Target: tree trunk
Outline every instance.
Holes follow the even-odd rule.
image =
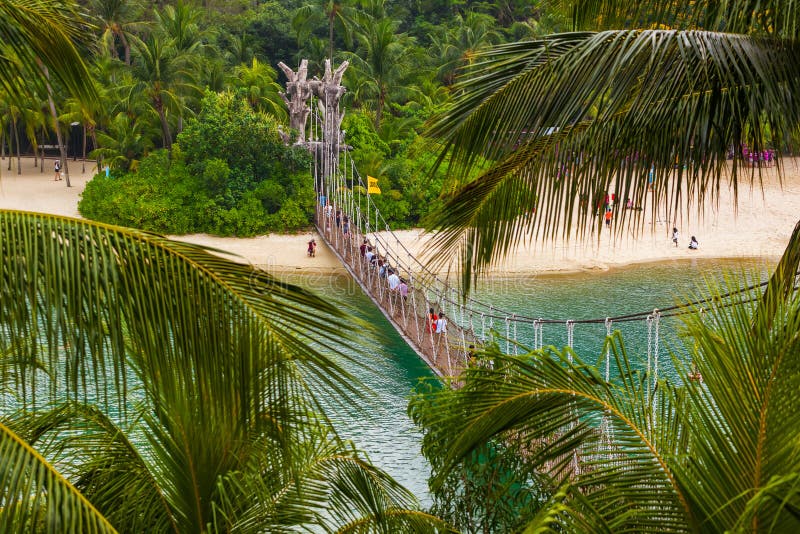
[[[0,159],[5,160],[6,153],[5,152],[5,142],[4,127],[3,129],[4,124],[0,122]]]
[[[124,49],[124,60],[126,65],[131,66],[131,48],[129,43],[122,30],[119,33],[120,39]]]
[[[8,138],[9,158],[7,169],[10,172],[12,167],[13,151],[12,141],[13,135],[12,131],[13,125],[13,120],[9,124]]]
[[[83,125],[82,148],[82,174],[85,174],[86,155],[87,143],[87,129],[85,124]]]
[[[164,144],[170,154],[171,152],[172,142],[168,123],[166,117],[164,109],[163,103],[159,98],[154,100],[154,104],[159,116],[162,127],[162,132]]]
[[[16,120],[14,120],[14,136],[16,148],[17,155],[17,159],[18,175],[21,175],[21,159],[20,148],[19,135]]]
[[[91,125],[90,132],[91,138],[93,142],[93,146],[96,151],[98,147],[96,135],[96,127]],[[102,160],[103,162],[102,156],[98,156],[96,162],[96,166],[98,173],[102,167]]]
[[[64,143],[56,110],[55,103],[53,99],[53,92],[52,87],[49,82],[49,72],[46,66],[42,66],[46,80],[46,86],[48,94],[48,102],[56,133],[61,163],[61,167],[66,177],[66,186],[71,188],[68,166],[68,160]]]
[[[376,112],[375,119],[375,127],[376,131],[380,131],[380,126],[382,119],[382,112],[385,104],[386,96],[386,91],[381,84],[379,86],[379,92]]]
[[[42,146],[40,152],[40,172],[44,174],[45,158],[45,150],[43,146]],[[46,129],[43,125],[42,132],[42,145],[46,142]]]
[[[334,24],[334,20],[335,14],[332,8],[331,14],[329,17],[329,59],[332,64],[333,60],[333,54],[334,48],[333,43],[334,35],[333,28]]]

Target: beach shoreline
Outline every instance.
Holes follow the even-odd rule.
[[[754,259],[775,262],[783,252],[800,214],[800,167],[798,158],[785,158],[783,184],[779,183],[774,168],[764,169],[763,190],[756,188],[738,192],[738,209],[733,206],[733,191],[722,188],[717,209],[698,210],[680,220],[671,222],[645,217],[642,234],[632,237],[615,236],[604,228],[599,238],[595,235],[584,239],[571,239],[566,243],[548,240],[524,244],[484,275],[493,276],[527,277],[599,272],[651,263],[697,259],[710,260]],[[296,274],[314,276],[343,275],[347,272],[315,231],[310,230],[291,234],[272,234],[250,238],[227,238],[198,234],[167,237],[227,252],[226,256],[234,260],[254,265],[276,274]],[[33,158],[21,158],[22,174],[16,173],[17,159],[13,158],[11,171],[7,170],[8,160],[0,160],[0,208],[15,209],[75,217],[80,217],[77,207],[81,192],[92,176],[94,162],[86,162],[86,173],[81,173],[81,161],[69,161],[72,187],[65,187],[65,181],[53,181],[53,157],[45,159],[43,171],[33,165]],[[399,240],[414,256],[421,257],[430,236],[419,229],[395,231],[392,240]],[[316,257],[307,257],[307,242],[314,237],[318,244]],[[670,234],[673,223],[680,229],[679,247],[673,245]],[[688,240],[694,234],[701,244],[699,250],[688,250]],[[451,265],[450,276],[456,275]]]

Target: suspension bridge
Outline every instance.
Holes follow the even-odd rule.
[[[338,103],[345,90],[341,85],[342,74],[347,67],[346,61],[334,71],[328,61],[322,78],[307,79],[307,65],[304,59],[296,73],[284,64],[279,64],[289,80],[284,98],[290,111],[290,124],[299,134],[295,142],[305,146],[314,154],[312,171],[317,198],[315,224],[320,235],[350,274],[408,344],[441,377],[456,377],[473,362],[475,353],[488,342],[495,342],[510,355],[545,346],[544,325],[558,325],[565,330],[567,343],[571,348],[576,326],[588,324],[602,324],[609,335],[616,324],[638,321],[646,323],[647,337],[647,374],[654,382],[658,379],[659,325],[663,318],[684,313],[684,308],[674,307],[612,317],[578,320],[531,317],[504,310],[467,295],[417,258],[393,232],[373,200],[368,183],[364,183],[350,155],[341,126],[343,115]],[[709,299],[692,303],[699,307],[722,304]],[[609,380],[610,356],[606,353],[604,375]],[[758,285],[741,289],[742,294]],[[432,314],[445,321],[433,321]],[[310,114],[310,125],[305,125]]]

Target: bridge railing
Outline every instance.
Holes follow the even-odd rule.
[[[347,205],[346,199],[334,197],[326,206],[317,205],[317,228],[324,240],[340,259],[359,284],[417,353],[441,376],[457,377],[469,362],[476,345],[480,343],[471,329],[465,328],[463,308],[459,311],[452,299],[444,299],[444,294],[437,288],[430,285],[428,276],[419,276],[383,236],[366,232],[371,227],[358,209],[353,216],[341,208]],[[438,330],[428,315],[431,308],[439,316],[443,311],[448,323],[443,332]],[[388,279],[390,268],[405,282],[405,292],[401,286],[391,290]],[[372,247],[372,251],[380,261],[369,262],[361,251],[361,245],[366,242]]]

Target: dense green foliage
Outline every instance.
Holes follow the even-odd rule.
[[[231,175],[217,161],[202,162],[187,152],[195,148],[209,160],[219,157],[206,150],[221,131],[190,142],[186,131],[200,115],[209,120],[203,104],[204,92],[230,92],[254,110],[273,116],[266,124],[285,123],[287,110],[279,94],[285,81],[275,72],[279,60],[295,67],[301,58],[309,59],[310,76],[321,75],[323,60],[331,55],[335,64],[350,60],[344,83],[348,90],[342,102],[347,117],[344,124],[359,173],[378,177],[384,195],[375,199],[388,222],[399,227],[416,225],[437,205],[444,174],[426,178],[436,155],[418,138],[426,119],[449,103],[457,70],[470,63],[476,52],[490,44],[537,35],[563,27],[568,19],[542,7],[544,0],[516,0],[499,4],[473,1],[452,2],[441,0],[415,2],[338,0],[202,1],[82,0],[72,16],[81,18],[87,30],[70,34],[83,46],[98,99],[71,98],[59,76],[52,81],[60,134],[73,154],[98,158],[97,172],[109,166],[123,192],[101,182],[91,187],[80,209],[84,216],[153,230],[175,232],[204,231],[231,236],[294,229],[308,224],[308,196],[296,177],[283,176],[268,180],[259,168],[273,165],[264,159],[278,157],[273,149],[252,151],[253,161],[227,161]],[[31,85],[18,106],[0,105],[0,145],[14,155],[17,141],[37,152],[40,145],[54,143],[55,126],[42,102],[47,96],[42,86]],[[176,140],[186,159],[182,169],[180,156],[156,156],[156,162],[143,163],[151,153],[164,149],[173,152]],[[247,145],[240,140],[236,149],[245,152]],[[0,96],[15,90],[12,83]]]
[[[79,208],[84,216],[104,222],[172,234],[197,233],[249,236],[275,231],[295,230],[308,224],[313,208],[314,196],[308,171],[310,154],[301,148],[284,146],[273,117],[252,110],[245,102],[228,93],[207,93],[198,116],[190,118],[178,138],[171,155],[162,149],[147,155],[137,166],[136,171],[123,172],[118,170],[108,177],[101,173],[87,184]]]
[[[0,288],[7,301],[0,311],[0,348],[5,405],[0,418],[0,493],[5,504],[0,510],[2,532],[149,532],[153,533],[347,531],[348,525],[361,524],[361,532],[449,532],[441,521],[420,511],[413,496],[337,435],[322,410],[320,399],[334,396],[356,404],[360,396],[357,380],[339,366],[349,356],[331,347],[355,343],[341,333],[354,323],[335,304],[282,282],[253,267],[221,259],[201,247],[172,241],[146,232],[51,215],[0,211]]]
[[[479,444],[454,465],[448,465],[448,449],[441,446],[451,428],[439,425],[441,414],[460,402],[460,394],[457,388],[443,388],[438,384],[421,384],[409,403],[409,411],[415,422],[424,431],[423,451],[432,468],[431,481],[442,477],[442,483],[431,488],[433,500],[431,512],[456,527],[460,532],[477,534],[487,532],[497,533],[514,532],[525,526],[549,499],[547,479],[537,472],[537,466],[528,461],[521,442],[492,440]],[[489,359],[481,356],[480,360],[488,365]]]

